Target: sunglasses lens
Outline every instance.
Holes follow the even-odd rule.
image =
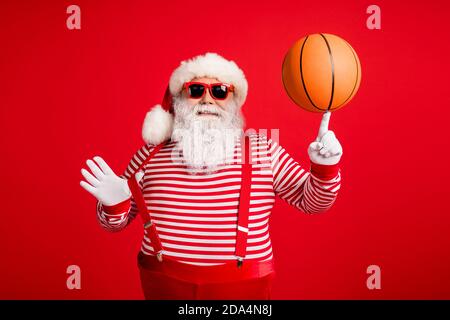
[[[213,97],[219,99],[224,99],[227,97],[228,91],[228,87],[224,85],[213,85],[211,89]]]
[[[203,85],[199,84],[193,84],[189,85],[189,94],[191,98],[198,98],[202,97],[205,90],[205,88]]]

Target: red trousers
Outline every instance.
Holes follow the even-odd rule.
[[[154,256],[145,255],[141,251],[138,256],[138,265],[140,273],[141,283],[145,298],[151,300],[226,300],[230,299],[245,300],[270,300],[272,282],[275,275],[273,260],[261,262],[244,260],[243,264],[239,269],[235,260],[219,266],[198,266],[181,263],[164,256],[163,261],[159,262]]]

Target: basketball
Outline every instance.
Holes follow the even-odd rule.
[[[338,36],[331,34],[320,33],[309,35],[295,42],[285,56],[282,67],[282,78],[285,90],[293,102],[305,110],[313,112],[320,112],[333,111],[343,107],[350,102],[358,90],[361,79],[361,68],[359,59],[356,52],[348,42]]]

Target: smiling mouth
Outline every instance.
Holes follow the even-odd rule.
[[[199,111],[195,114],[201,116],[214,116],[219,117],[219,114],[215,112],[209,111]]]

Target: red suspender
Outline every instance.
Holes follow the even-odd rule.
[[[249,211],[251,187],[251,182],[252,168],[250,158],[251,160],[251,151],[250,140],[248,136],[245,136],[245,139],[241,139],[242,166],[242,176],[240,193],[238,215],[236,249],[235,254],[238,260],[238,266],[239,268],[242,264],[246,254],[246,250],[248,233],[248,225]],[[243,151],[245,146],[245,152]]]
[[[162,262],[162,246],[154,223],[152,223],[150,214],[147,207],[142,193],[139,185],[136,179],[136,174],[146,163],[150,161],[157,152],[164,146],[166,142],[156,145],[147,158],[135,171],[135,173],[129,178],[127,182],[135,202],[144,224],[144,229],[148,229],[148,234],[155,252],[158,260]]]
[[[252,166],[250,161],[251,157],[251,149],[249,136],[246,136],[241,139],[242,167],[242,177],[239,202],[236,245],[236,249],[235,254],[238,260],[238,267],[241,266],[246,255],[246,251],[248,232],[248,225],[251,185]],[[134,174],[129,178],[127,182],[135,202],[144,224],[144,228],[148,230],[148,234],[158,260],[162,262],[162,247],[160,239],[157,232],[156,227],[152,220],[139,185],[136,179],[136,174],[146,163],[150,161],[159,150],[167,143],[163,142],[155,147],[141,165],[136,169]]]

